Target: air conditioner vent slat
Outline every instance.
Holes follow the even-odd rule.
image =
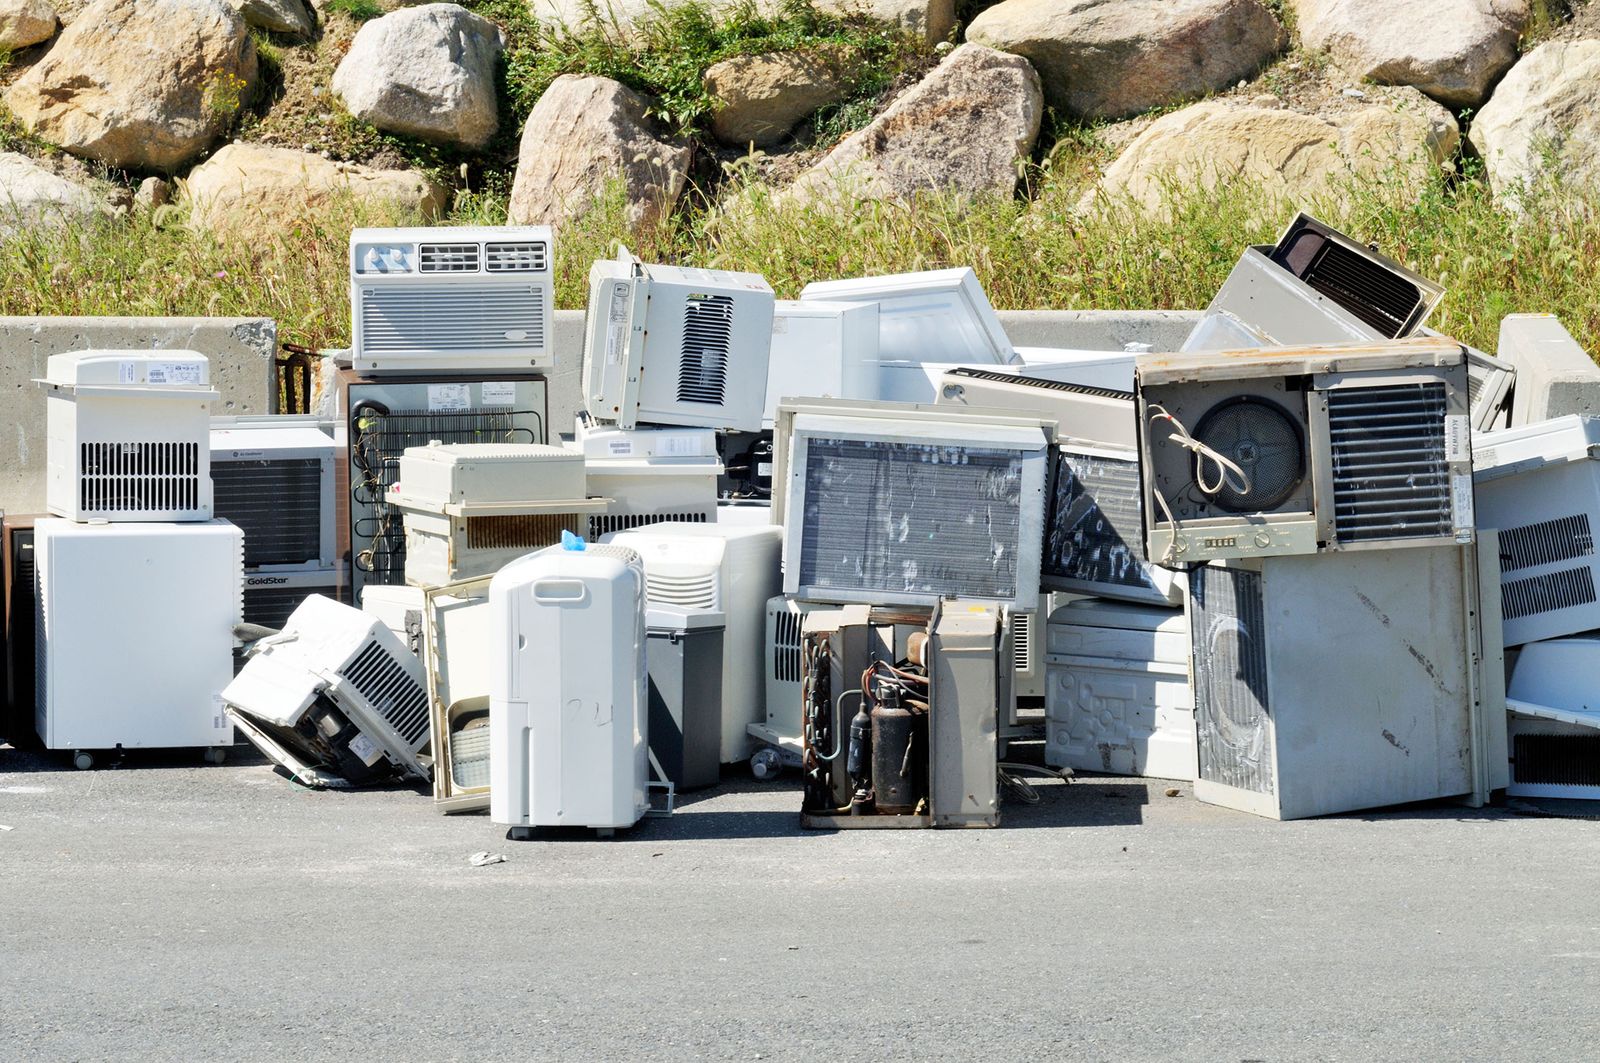
[[[1033,669],[1033,660],[1031,636],[1032,614],[1024,612],[1012,613],[1012,630],[1014,670],[1021,674],[1031,673]]]
[[[682,348],[680,356],[677,401],[721,406],[725,403],[729,362],[731,357],[733,300],[729,295],[712,295],[685,301]]]
[[[485,246],[485,271],[492,273],[521,272],[546,272],[548,268],[548,250],[546,244],[540,241],[513,243],[490,243]]]
[[[1272,733],[1272,715],[1267,664],[1267,637],[1261,575],[1244,570],[1202,566],[1191,573],[1191,635],[1200,779],[1261,794],[1276,794]]]
[[[647,598],[653,603],[668,604],[709,609],[719,609],[718,578],[713,571],[702,575],[683,577],[666,576],[646,571]]]
[[[707,523],[707,515],[702,511],[690,513],[674,513],[670,512],[596,515],[590,517],[590,539],[597,539],[604,535],[616,532],[631,530],[663,522],[676,522]]]
[[[480,247],[474,243],[458,243],[454,244],[421,244],[418,249],[418,273],[449,273],[478,272],[480,267]]]
[[[1569,560],[1595,554],[1594,536],[1588,512],[1580,512],[1573,515],[1502,529],[1499,534],[1502,573]]]
[[[1600,786],[1600,735],[1560,734],[1518,734],[1513,739],[1512,761],[1514,782],[1524,785],[1562,785],[1590,787]]]
[[[1453,518],[1445,423],[1447,396],[1445,383],[1441,382],[1334,389],[1328,392],[1328,420],[1332,456],[1336,538],[1343,543],[1402,538],[1428,538],[1452,534]]]
[[[1058,449],[1055,459],[1054,493],[1048,509],[1042,572],[1053,578],[1094,587],[1096,593],[1124,594],[1142,600],[1163,601],[1167,599],[1151,576],[1144,549],[1138,461],[1132,459],[1076,454]]]
[[[426,693],[409,673],[377,641],[368,643],[342,670],[344,677],[375,711],[385,719],[400,737],[414,749],[419,749],[426,740],[430,726]]]
[[[541,285],[460,283],[436,287],[420,284],[368,287],[361,289],[362,346],[363,356],[541,349],[545,348],[545,290]]]
[[[1505,621],[1595,603],[1597,598],[1593,571],[1587,567],[1579,567],[1502,583],[1502,613]]]
[[[801,636],[802,616],[800,612],[784,608],[775,613],[773,678],[780,682],[799,682],[801,678]]]
[[[323,519],[332,520],[332,514],[323,514],[322,461],[314,458],[261,461],[214,461],[212,465],[215,516],[229,520],[245,532],[244,561],[246,566],[301,564],[321,560]]]

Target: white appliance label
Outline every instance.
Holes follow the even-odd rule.
[[[788,318],[780,316],[775,316],[774,318],[772,331],[774,335],[781,334],[786,334],[788,331]]]
[[[470,389],[468,384],[440,384],[428,386],[428,399],[430,412],[441,412],[464,411],[470,408]]]
[[[153,384],[176,384],[199,385],[201,376],[201,367],[199,363],[185,362],[152,361],[148,363],[148,383]]]
[[[761,478],[771,479],[773,467],[771,462],[759,462],[757,465],[757,476]]]
[[[379,748],[373,741],[364,734],[358,733],[350,740],[350,749],[362,762],[370,765],[376,760],[379,754]]]
[[[119,381],[123,384],[131,384],[136,383],[136,368],[134,363],[129,361],[124,361],[119,363]]]
[[[1471,455],[1471,436],[1469,418],[1465,415],[1447,415],[1445,421],[1447,454],[1446,461],[1453,462],[1468,460]]]
[[[482,403],[487,406],[510,406],[515,404],[516,398],[516,387],[514,382],[484,382],[481,386]]]
[[[657,453],[662,456],[697,456],[699,452],[698,440],[690,436],[682,436],[666,435],[660,438],[657,448]]]
[[[1469,531],[1475,527],[1474,510],[1473,479],[1470,474],[1456,474],[1452,479],[1452,512],[1455,528],[1459,531]]]
[[[616,457],[623,457],[630,456],[633,452],[633,447],[631,442],[626,440],[616,440],[608,442],[608,449],[611,456]]]
[[[609,364],[616,364],[621,358],[623,342],[623,334],[627,326],[629,295],[629,288],[619,287],[613,291],[608,320],[606,344],[606,359]]]

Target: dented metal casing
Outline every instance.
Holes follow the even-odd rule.
[[[1466,349],[1447,338],[1413,338],[1364,344],[1139,356],[1135,371],[1146,551],[1152,561],[1170,566],[1210,560],[1408,546],[1463,545],[1473,539],[1469,388]],[[1249,491],[1207,491],[1222,479],[1222,466],[1184,442],[1184,432],[1230,459],[1250,476]],[[1277,477],[1278,463],[1288,461],[1297,471]]]

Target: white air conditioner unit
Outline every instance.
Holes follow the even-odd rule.
[[[583,367],[584,407],[596,420],[629,429],[646,422],[759,432],[765,403],[775,301],[769,284],[758,274],[645,265],[623,249],[616,260],[598,260],[591,268]]]
[[[1039,591],[1040,553],[1054,420],[1009,410],[820,401],[780,405],[776,442],[773,520],[786,526],[784,594],[804,600],[928,606],[947,596],[984,600],[1023,610],[1035,608]]]
[[[634,825],[649,809],[645,575],[638,556],[624,547],[600,545],[577,551],[555,547],[524,558],[501,570],[491,583],[491,759],[490,819],[510,827],[515,838],[539,826],[577,826],[609,831]],[[572,667],[572,647],[583,647],[587,666]]]
[[[215,514],[239,526],[245,533],[245,566],[251,570],[334,566],[337,558],[336,451],[331,422],[301,416],[267,416],[259,417],[213,417],[210,423],[209,448]]]
[[[1567,416],[1473,438],[1478,526],[1499,530],[1504,645],[1512,646],[1600,628],[1600,556],[1596,552],[1596,536],[1600,531],[1600,418]]]
[[[596,539],[608,534],[668,521],[682,523],[714,522],[717,518],[717,481],[725,469],[717,454],[716,434],[712,429],[673,427],[645,427],[626,429],[597,424],[586,414],[578,415],[572,447],[584,455],[589,493],[607,499],[605,511],[590,517],[591,536]]]
[[[422,661],[427,675],[435,809],[443,814],[488,809],[490,778],[490,648],[496,636],[488,596],[492,576],[483,576],[424,591]]]
[[[870,303],[781,300],[775,306],[763,428],[771,429],[779,400],[791,397],[867,399],[878,398],[878,358],[879,330],[877,305]]]
[[[47,392],[47,504],[51,513],[77,521],[205,521],[213,516],[212,482],[209,469],[209,409],[219,393],[210,385],[207,357],[192,351],[136,351],[100,350],[50,356],[47,378],[36,381]]]
[[[35,523],[35,725],[46,748],[79,751],[78,766],[88,767],[94,751],[122,748],[210,747],[214,761],[233,741],[233,729],[217,698],[232,676],[233,629],[241,617],[242,532],[224,520],[186,523],[79,523],[43,517]]]
[[[1472,542],[1474,525],[1467,373],[1464,348],[1451,341],[1417,338],[1364,346],[1257,350],[1213,355],[1141,355],[1136,368],[1146,552],[1157,563],[1174,565],[1210,559]]]
[[[1441,287],[1302,213],[1287,228],[1276,245],[1247,248],[1181,350],[1185,353],[1263,347],[1344,344],[1401,338],[1416,333],[1444,294]]]
[[[422,757],[429,744],[429,717],[425,678],[419,659],[376,617],[321,596],[308,597],[291,615],[280,633],[259,641],[242,671],[222,693],[222,700],[280,743],[327,763],[352,784],[374,782],[395,774],[427,780],[430,772]]]
[[[405,538],[403,516],[389,501],[391,489],[398,481],[399,460],[406,449],[433,443],[546,443],[546,380],[534,375],[475,377],[437,374],[405,379],[371,379],[340,371],[340,419],[335,439],[347,452],[348,483],[339,494],[347,513],[343,534],[349,554],[351,599],[359,602],[362,589],[371,584],[396,585],[404,581]]]
[[[409,585],[374,585],[363,588],[359,596],[359,606],[362,611],[378,620],[411,652],[420,658],[423,651],[423,624],[426,595],[425,588]]]
[[[1527,645],[1519,654],[1508,686],[1510,780],[1506,794],[1521,797],[1600,800],[1600,708],[1594,697],[1596,678],[1600,673],[1600,639],[1588,636],[1551,640]]]
[[[561,542],[563,531],[587,539],[590,514],[604,512],[606,501],[586,498],[585,457],[563,447],[539,444],[435,444],[407,449],[400,460],[400,481],[388,499],[405,517],[407,582],[419,586],[436,586],[491,573],[523,554]]]
[[[1085,771],[1194,781],[1196,774],[1196,732],[1194,700],[1189,681],[1190,638],[1184,611],[1088,599],[1069,604],[1050,613],[1046,636],[1047,670],[1045,763]]]
[[[552,368],[556,363],[553,342],[553,242],[550,227],[543,226],[354,229],[350,237],[350,259],[353,367],[359,372],[486,372]]]
[[[761,721],[766,687],[763,672],[766,603],[779,592],[782,529],[776,526],[744,526],[662,523],[609,536],[605,541],[635,552],[643,563],[649,604],[682,606],[723,613],[725,622],[719,763],[741,762],[751,754],[750,725]]]
[[[879,312],[879,358],[881,362],[1007,364],[1017,360],[1011,343],[972,268],[950,269],[809,283],[801,292],[800,301],[814,301],[876,304]]]
[[[1439,547],[1258,558],[1201,566],[1190,573],[1189,609],[1198,745],[1197,799],[1272,818],[1290,819],[1452,797],[1480,804],[1507,783],[1503,660],[1497,638],[1493,533],[1486,533],[1478,547]]]

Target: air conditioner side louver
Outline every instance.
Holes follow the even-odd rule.
[[[478,272],[480,268],[480,246],[472,243],[453,244],[420,244],[418,250],[418,272],[423,273],[455,273]]]
[[[677,401],[721,405],[725,404],[729,360],[731,355],[733,299],[726,295],[713,295],[685,301],[683,336],[677,392]]]
[[[383,646],[373,641],[363,648],[343,671],[344,677],[413,749],[419,748],[427,740],[429,728],[427,692],[395,661]]]
[[[1443,382],[1341,389],[1328,392],[1328,418],[1332,457],[1335,534],[1339,543],[1448,536],[1453,528],[1450,475],[1446,438],[1447,393]]]

